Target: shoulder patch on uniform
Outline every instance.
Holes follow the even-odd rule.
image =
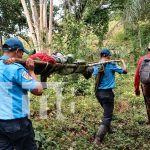
[[[22,75],[25,79],[30,80],[33,78],[25,71],[23,71]]]

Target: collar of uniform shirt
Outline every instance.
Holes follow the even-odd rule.
[[[0,58],[1,60],[5,60],[9,58],[8,56],[4,55],[1,57]]]

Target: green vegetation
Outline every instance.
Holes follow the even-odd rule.
[[[52,89],[46,89],[45,93],[49,92],[48,103],[48,119],[43,120],[39,118],[39,99],[33,97],[31,100],[31,117],[34,122],[33,124],[36,131],[36,139],[39,146],[41,150],[46,150],[54,149],[63,150],[72,149],[76,150],[80,149],[83,150],[87,149],[90,150],[99,149],[110,150],[114,150],[131,149],[129,150],[139,149],[148,150],[149,146],[150,132],[146,124],[146,112],[143,97],[134,97],[133,80],[133,76],[135,69],[135,67],[128,63],[129,74],[125,76],[121,75],[117,75],[117,87],[115,90],[116,97],[115,98],[115,109],[113,121],[112,126],[117,130],[115,134],[110,134],[106,137],[102,146],[98,147],[93,143],[94,137],[95,134],[99,125],[99,121],[102,116],[102,110],[94,95],[94,80],[86,81],[82,76],[78,82],[78,88],[81,83],[82,88],[85,84],[91,86],[85,86],[89,90],[87,95],[81,96],[76,96],[72,95],[70,91],[71,87],[76,87],[76,83],[69,85],[65,87],[63,93],[62,112],[65,118],[64,120],[56,119],[57,115],[55,105],[56,99],[56,95]],[[71,102],[75,104],[75,111],[71,113],[70,106]],[[84,85],[83,84],[83,79],[84,81]]]
[[[87,80],[81,75],[70,75],[66,76],[52,75],[49,79],[50,86],[45,91],[44,95],[47,95],[47,106],[44,107],[47,112],[48,118],[42,119],[40,116],[41,97],[31,96],[31,114],[30,114],[35,130],[36,141],[40,150],[93,150],[97,149],[102,150],[150,150],[150,131],[147,127],[146,120],[147,122],[145,105],[142,95],[139,97],[134,96],[133,79],[138,58],[146,53],[145,49],[150,41],[149,32],[150,34],[150,0],[77,0],[71,0],[69,1],[63,1],[62,5],[54,7],[54,16],[57,16],[60,12],[62,12],[61,16],[57,22],[58,17],[54,17],[53,24],[53,39],[51,49],[54,51],[59,51],[65,54],[72,53],[78,58],[84,59],[88,62],[95,62],[99,59],[98,54],[98,49],[101,47],[109,47],[111,50],[115,59],[123,58],[127,64],[129,73],[125,76],[119,75],[116,76],[117,82],[117,86],[115,90],[115,110],[112,125],[117,131],[113,134],[108,135],[100,147],[96,146],[93,142],[103,111],[96,99],[94,93],[94,79]],[[31,43],[29,36],[20,31],[27,31],[27,25],[25,21],[25,18],[22,13],[22,8],[19,0],[9,0],[6,4],[6,0],[1,0],[0,7],[0,18],[1,22],[0,27],[0,32],[4,37],[14,34],[26,39],[27,43]],[[57,98],[55,90],[54,91],[52,82],[66,82],[62,91],[63,99],[61,107],[61,111],[63,115],[63,119],[58,119],[58,113],[56,107],[56,100]],[[108,5],[108,7],[102,9],[102,5]]]

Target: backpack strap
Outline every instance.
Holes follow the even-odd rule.
[[[95,80],[95,94],[97,92],[98,86],[102,80],[102,79],[104,75],[105,69],[105,65],[103,64],[101,65],[100,66],[100,67],[98,71],[98,73]]]

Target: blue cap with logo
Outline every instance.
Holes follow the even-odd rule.
[[[21,41],[16,37],[12,38],[10,38],[6,40],[2,48],[4,51],[14,50],[18,49],[26,53],[27,54],[29,54],[29,51],[25,49]]]
[[[102,48],[100,51],[100,55],[105,57],[110,56],[111,56],[111,53],[109,49],[107,48]]]

